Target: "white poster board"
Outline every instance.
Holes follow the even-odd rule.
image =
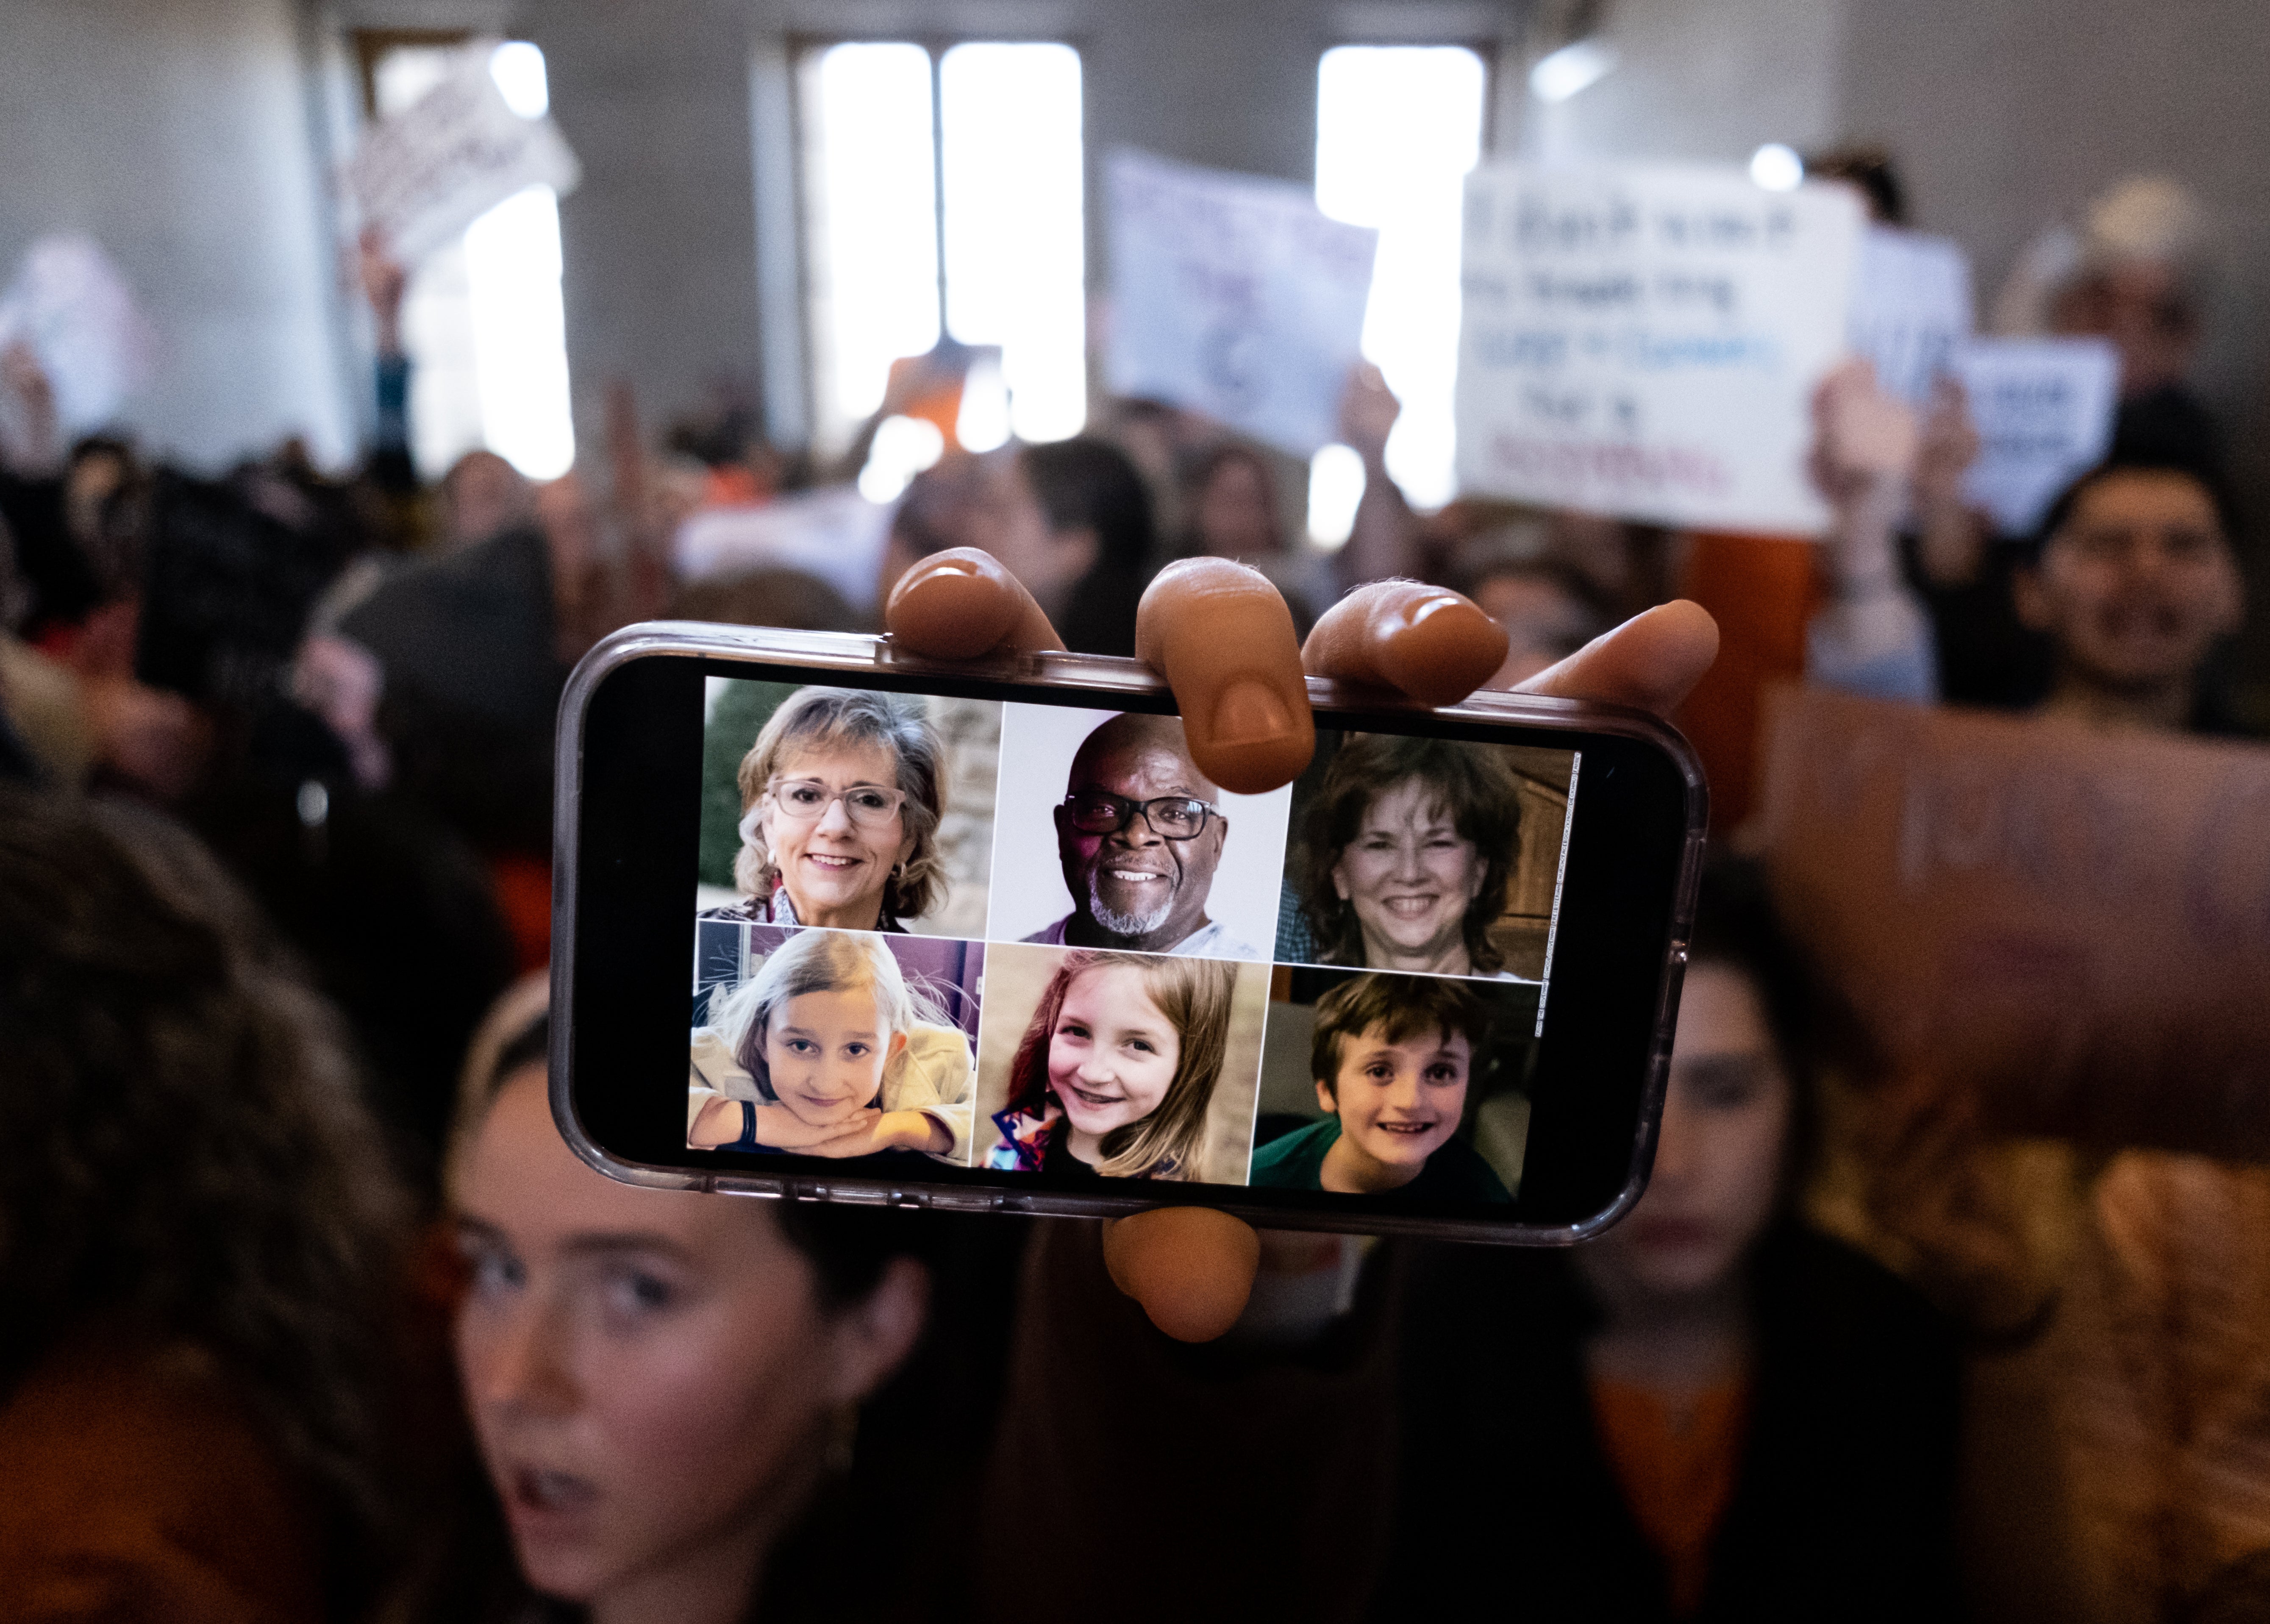
[[[1827,185],[1767,192],[1734,167],[1587,166],[1564,168],[1485,167],[1468,176],[1457,406],[1458,471],[1466,492],[1670,524],[1759,531],[1817,533],[1828,516],[1806,475],[1812,389],[1845,351],[1848,297],[1862,227],[1861,205],[1848,189]]]
[[[1109,387],[1118,395],[1158,399],[1197,412],[1302,458],[1338,439],[1338,406],[1358,350],[1376,247],[1376,230],[1332,220],[1317,209],[1309,187],[1182,165],[1124,149],[1107,159],[1112,299],[1107,372]]]
[[[1927,403],[1932,384],[1948,367],[1955,350],[1970,338],[1973,326],[1971,268],[1961,248],[1950,240],[1872,225],[1862,234],[1847,330],[1853,352],[1871,360],[1880,384],[1888,393],[1918,408]]]
[[[488,68],[497,43],[490,40],[464,47],[447,75],[413,105],[367,130],[345,170],[345,181],[365,225],[377,226],[395,259],[408,266],[456,239],[486,210],[532,185],[547,185],[562,197],[572,191],[581,176],[578,162],[549,115],[529,119],[512,111]]]
[[[2002,534],[2024,535],[2036,526],[2050,502],[2075,478],[2102,459],[2110,447],[2118,396],[2119,360],[2117,348],[2103,339],[2079,337],[1976,338],[1956,352],[1954,362],[1981,441],[1979,456],[1965,477],[1965,500],[1991,514]]]
[[[93,238],[78,234],[57,234],[34,241],[0,300],[0,351],[21,342],[32,349],[48,381],[61,427],[67,435],[78,435],[109,425],[127,397],[146,382],[155,365],[156,337],[117,268]]]

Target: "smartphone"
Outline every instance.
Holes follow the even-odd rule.
[[[1229,793],[1196,768],[1164,682],[1134,661],[1050,652],[952,665],[912,657],[884,638],[655,622],[619,632],[588,654],[568,682],[559,730],[551,1084],[560,1131],[591,1165],[627,1183],[802,1199],[1096,1217],[1172,1202],[1214,1205],[1264,1227],[1373,1231],[1524,1244],[1567,1243],[1612,1223],[1643,1188],[1658,1119],[1706,820],[1704,778],[1685,740],[1654,716],[1621,708],[1491,693],[1437,710],[1310,678],[1318,747],[1299,781],[1265,795]]]

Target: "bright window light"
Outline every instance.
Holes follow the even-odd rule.
[[[1749,174],[1754,183],[1765,189],[1778,191],[1794,190],[1804,180],[1805,169],[1801,157],[1790,146],[1778,143],[1768,143],[1756,149],[1749,161]]]
[[[1317,195],[1319,209],[1339,219],[1380,228],[1381,235],[1361,344],[1364,355],[1379,366],[1404,408],[1385,450],[1389,473],[1415,505],[1436,508],[1456,494],[1452,402],[1458,339],[1463,177],[1480,158],[1486,87],[1482,59],[1466,48],[1349,46],[1327,50],[1320,62]]]
[[[549,109],[548,85],[545,59],[541,49],[529,41],[508,41],[496,48],[490,63],[490,71],[508,105],[523,119],[541,119]]]
[[[532,479],[557,478],[573,465],[574,449],[561,285],[561,245],[556,196],[549,186],[534,186],[493,207],[466,229],[464,256],[483,433],[486,444]]]
[[[1320,449],[1311,459],[1308,500],[1308,530],[1312,542],[1328,550],[1336,550],[1346,544],[1352,532],[1355,515],[1365,489],[1365,473],[1361,456],[1348,445],[1332,444]]]
[[[998,449],[1012,437],[1010,398],[1001,363],[990,350],[980,352],[967,374],[955,423],[955,438],[961,448],[980,454]]]
[[[938,463],[944,451],[944,435],[936,425],[928,420],[894,414],[877,425],[868,459],[857,481],[860,494],[877,505],[895,501],[916,475]]]
[[[1024,441],[1059,440],[1079,433],[1086,419],[1081,65],[1075,49],[1057,43],[970,43],[947,49],[939,62],[946,328],[955,339],[970,345],[999,345],[1012,429]]]
[[[403,314],[404,343],[412,362],[412,458],[424,477],[438,478],[468,451],[484,448],[501,455],[531,479],[557,478],[573,464],[574,444],[561,289],[561,243],[556,197],[549,187],[535,187],[505,200],[474,221],[461,241],[435,250],[412,269]],[[389,49],[375,65],[374,82],[378,112],[384,117],[412,106],[449,72],[458,47],[407,46]],[[539,47],[511,41],[494,48],[488,67],[508,104],[523,118],[542,118],[549,108],[545,63]]]
[[[1599,80],[1617,66],[1619,59],[1615,48],[1597,37],[1584,38],[1550,53],[1532,64],[1529,77],[1530,90],[1539,100],[1554,104],[1570,99]]]
[[[817,420],[823,443],[840,447],[881,404],[892,360],[930,352],[940,336],[935,159],[930,53],[917,44],[887,42],[835,45],[807,59],[803,84]]]

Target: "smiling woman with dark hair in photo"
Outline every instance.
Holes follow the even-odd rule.
[[[1518,785],[1495,748],[1437,739],[1354,733],[1332,759],[1308,812],[1301,854],[1304,913],[1319,945],[1319,962],[1421,973],[1495,975],[1505,959],[1490,931],[1504,912],[1520,834]]]

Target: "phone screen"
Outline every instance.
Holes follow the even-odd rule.
[[[683,915],[692,964],[685,1147],[755,1167],[837,1163],[848,1174],[913,1181],[949,1168],[1014,1184],[1070,1188],[1131,1180],[1329,1193],[1430,1212],[1511,1203],[1520,1195],[1584,751],[1320,727],[1315,759],[1297,782],[1263,796],[1231,794],[1200,773],[1173,715],[708,674],[703,682],[697,874]]]

